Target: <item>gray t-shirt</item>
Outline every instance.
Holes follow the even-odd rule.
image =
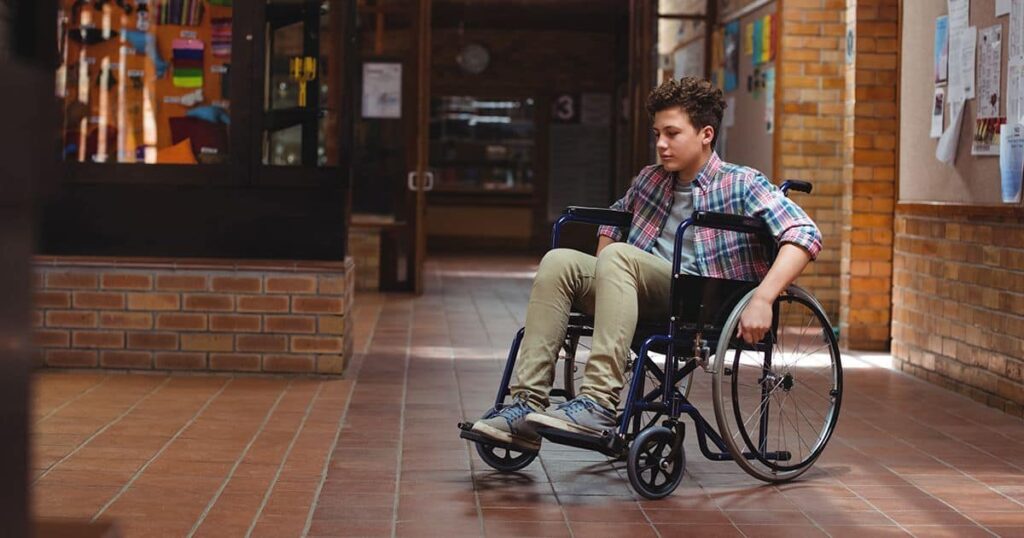
[[[670,213],[664,226],[652,249],[653,253],[671,262],[675,245],[675,237],[677,229],[681,222],[690,217],[693,211],[693,188],[692,183],[683,184],[676,182],[673,188],[674,199]],[[694,229],[691,225],[686,231],[683,238],[681,250],[681,270],[683,274],[698,275],[697,271],[694,244]]]

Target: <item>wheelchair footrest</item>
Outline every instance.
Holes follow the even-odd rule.
[[[458,426],[460,430],[460,438],[468,440],[476,443],[515,451],[525,453],[537,453],[507,443],[503,443],[492,439],[472,430],[473,422],[460,422]]]
[[[611,457],[620,457],[622,450],[621,443],[613,431],[605,432],[602,436],[598,437],[574,433],[552,428],[537,428],[537,433],[547,440],[554,443],[583,449],[596,451]]]

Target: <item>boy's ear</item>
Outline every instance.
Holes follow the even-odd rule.
[[[702,143],[710,145],[714,139],[715,131],[713,127],[707,124],[702,130]]]

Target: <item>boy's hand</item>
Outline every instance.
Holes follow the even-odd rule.
[[[755,295],[744,309],[741,315],[737,333],[737,337],[742,339],[747,343],[752,345],[761,340],[771,327],[772,319],[772,303]]]

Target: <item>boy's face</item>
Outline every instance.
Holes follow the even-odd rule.
[[[666,170],[672,172],[682,172],[685,180],[692,179],[704,163],[714,137],[714,130],[710,125],[699,129],[693,126],[688,115],[681,107],[672,107],[658,112],[654,114],[653,130],[656,140],[656,150],[661,163]]]

